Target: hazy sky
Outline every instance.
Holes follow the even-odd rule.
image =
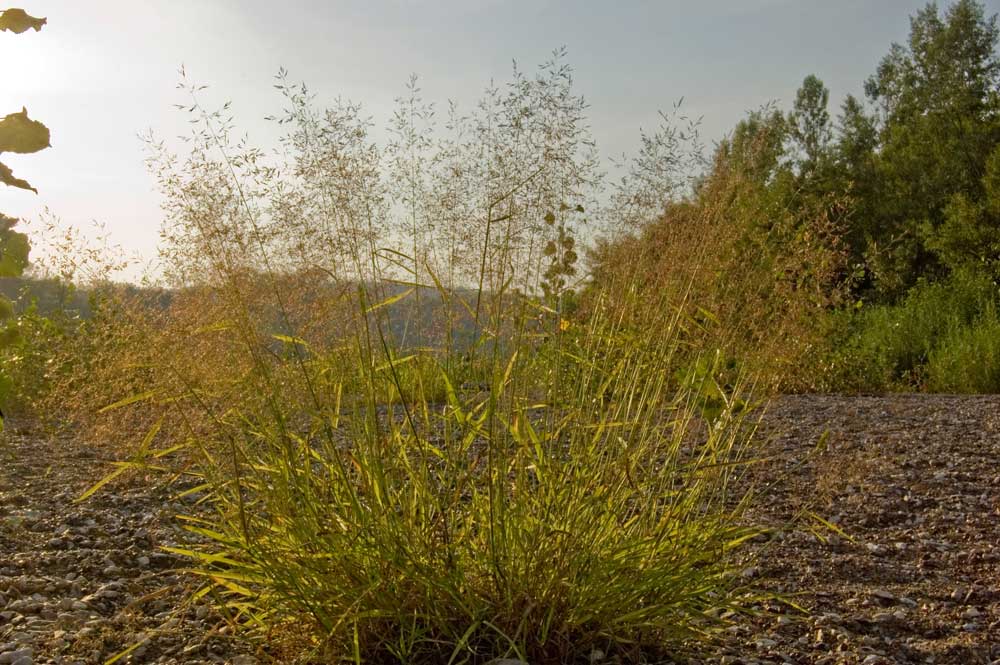
[[[376,122],[386,121],[411,72],[419,75],[427,99],[471,104],[489,80],[506,81],[514,59],[526,70],[545,60],[554,48],[566,46],[578,89],[589,100],[592,132],[606,156],[634,150],[640,127],[654,128],[658,109],[668,109],[683,95],[687,113],[703,117],[703,133],[709,141],[721,137],[745,112],[773,99],[786,108],[805,74],[816,73],[830,87],[834,106],[848,93],[857,94],[893,41],[906,40],[909,16],[926,3],[916,0],[684,0],[598,2],[590,0],[350,0],[265,2],[261,0],[2,0],[50,20],[41,33],[0,34],[0,115],[26,108],[51,128],[53,148],[34,155],[4,155],[5,162],[39,189],[41,195],[0,187],[0,211],[26,219],[35,218],[45,205],[66,222],[84,225],[95,219],[106,223],[117,243],[152,257],[159,227],[159,196],[143,166],[144,148],[137,134],[151,128],[162,137],[185,133],[185,118],[172,107],[185,99],[175,87],[181,63],[193,80],[210,86],[205,98],[209,106],[230,99],[240,125],[255,135],[267,136],[262,117],[280,110],[280,100],[270,84],[280,65],[289,70],[292,80],[305,80],[321,101],[339,96],[363,103]],[[989,13],[1000,11],[1000,0],[986,1]]]

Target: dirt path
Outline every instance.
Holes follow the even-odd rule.
[[[801,523],[760,543],[761,559],[744,570],[744,575],[767,590],[784,592],[811,617],[775,603],[763,608],[779,614],[753,619],[736,617],[717,653],[692,663],[763,664],[1000,663],[1000,397],[895,396],[885,397],[800,396],[783,398],[770,408],[762,433],[771,439],[764,452],[772,461],[755,467],[754,478],[772,487],[753,508],[754,519],[779,527],[804,507],[812,507],[821,518],[839,525],[848,538],[818,528],[819,538]],[[0,446],[0,664],[101,663],[130,646],[142,644],[119,663],[256,663],[249,645],[229,637],[226,625],[208,606],[185,601],[196,581],[173,570],[184,562],[158,550],[183,538],[171,516],[190,508],[139,478],[77,505],[72,500],[108,470],[108,461],[80,442],[54,440],[12,428]],[[829,430],[824,452],[812,452],[823,431]]]

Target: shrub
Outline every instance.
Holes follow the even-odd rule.
[[[945,334],[938,344],[929,354],[926,373],[928,390],[939,392],[966,393],[1000,393],[1000,318],[997,313],[996,304],[992,304],[967,326],[955,326]]]
[[[834,341],[828,378],[833,387],[874,390],[929,388],[938,391],[951,384],[942,380],[943,372],[954,377],[959,369],[945,370],[950,355],[981,334],[975,330],[982,325],[988,328],[998,297],[997,287],[988,276],[970,271],[958,271],[947,279],[936,283],[920,282],[898,305],[879,305],[840,317],[841,333]],[[937,378],[931,380],[928,373],[932,357]]]

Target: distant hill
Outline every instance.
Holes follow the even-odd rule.
[[[431,288],[421,288],[386,307],[383,313],[388,324],[386,333],[400,349],[431,346],[442,349],[446,340],[446,304],[440,292]],[[39,314],[49,316],[61,312],[73,314],[85,319],[92,317],[92,297],[94,289],[71,286],[55,278],[8,277],[0,279],[0,294],[15,303],[16,312],[24,312],[34,304]],[[472,314],[456,299],[461,297],[470,308],[476,308],[476,291],[469,289],[456,290],[451,308],[453,348],[460,350],[468,349],[479,338]],[[115,285],[127,295],[138,297],[149,306],[162,309],[168,308],[178,292],[171,289],[143,287],[132,285]],[[408,287],[388,282],[384,288],[384,297],[389,298],[404,293]],[[283,327],[276,322],[275,331]]]
[[[0,281],[0,293],[14,303],[17,312],[23,312],[34,303],[37,307],[38,312],[47,316],[62,311],[78,313],[82,317],[90,317],[91,311],[88,291],[67,285],[59,280],[52,278],[12,277],[2,277]]]

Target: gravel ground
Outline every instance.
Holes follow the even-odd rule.
[[[199,581],[176,570],[184,561],[159,549],[185,538],[172,516],[192,509],[147,479],[133,478],[78,504],[73,500],[109,471],[110,458],[101,458],[103,452],[67,439],[49,440],[23,428],[11,427],[0,442],[0,664],[22,665],[103,663],[132,646],[136,648],[116,662],[178,664],[228,663],[246,665],[258,663],[249,646],[230,637],[228,627],[208,604],[188,602]]]
[[[768,602],[761,617],[734,617],[714,655],[691,660],[691,664],[831,664],[945,663],[959,665],[1000,662],[1000,397],[911,396],[853,397],[823,395],[782,397],[770,408],[761,431],[765,462],[754,466],[753,480],[767,489],[753,505],[751,518],[775,529],[754,546],[760,556],[743,571],[744,577],[768,591],[784,594],[789,603]],[[244,665],[267,661],[247,644],[229,635],[228,627],[209,605],[186,601],[198,580],[176,570],[184,562],[158,549],[184,539],[172,516],[192,508],[145,479],[135,478],[80,504],[72,500],[107,471],[110,455],[72,440],[52,440],[13,426],[0,443],[0,665],[101,663],[133,645],[135,649],[118,663],[230,663]],[[807,509],[839,527],[843,536],[815,521],[793,519]]]
[[[761,454],[771,460],[754,469],[755,480],[767,488],[750,512],[752,521],[776,528],[768,542],[758,544],[760,558],[743,572],[762,588],[787,595],[789,601],[809,612],[809,616],[777,602],[769,605],[772,615],[748,621],[737,619],[724,648],[705,663],[796,663],[877,665],[895,663],[1000,664],[1000,397],[905,395],[871,397],[808,395],[783,397],[770,407],[760,434],[768,440]],[[805,509],[840,528],[843,537],[814,520],[801,519],[789,526]]]

